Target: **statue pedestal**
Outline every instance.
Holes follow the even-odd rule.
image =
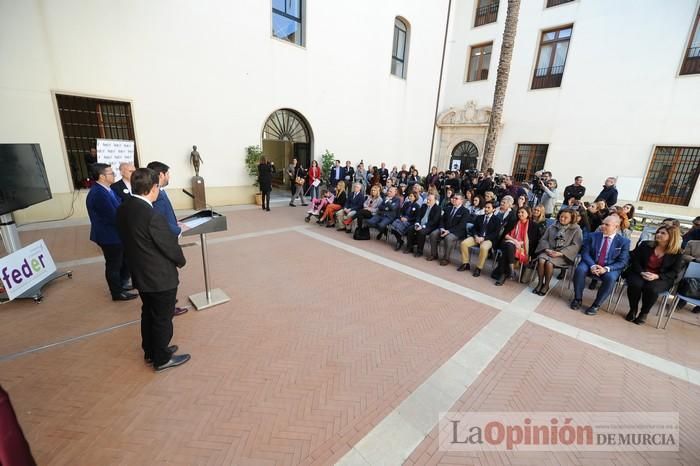
[[[199,176],[195,176],[191,178],[192,191],[194,198],[193,202],[194,204],[194,210],[202,210],[206,209],[206,201],[204,179]]]

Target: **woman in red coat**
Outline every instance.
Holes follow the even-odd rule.
[[[314,181],[321,179],[322,175],[322,171],[318,165],[318,162],[314,159],[308,172],[308,176],[309,184],[311,188],[311,195],[312,199],[319,197],[319,190],[320,182],[318,185],[314,185]]]

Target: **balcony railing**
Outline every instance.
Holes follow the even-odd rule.
[[[498,11],[499,7],[499,3],[497,0],[496,2],[486,5],[477,8],[475,23],[475,27],[494,22],[497,20]]]
[[[700,47],[690,47],[687,51],[680,73],[681,75],[692,74],[700,74]]]
[[[547,8],[556,6],[573,1],[574,0],[547,0]]]
[[[534,79],[533,77],[532,89],[550,88],[555,87],[560,87],[564,70],[564,64],[559,66],[557,66],[546,68],[540,68],[536,69]]]

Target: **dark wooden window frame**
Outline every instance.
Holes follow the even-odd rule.
[[[549,8],[561,5],[568,3],[574,2],[576,0],[547,0],[546,7],[547,8]]]
[[[571,37],[573,36],[573,24],[563,26],[544,30],[540,34],[540,38],[533,77],[531,89],[538,89],[560,87],[567,60]],[[556,43],[569,42],[563,65],[553,66],[554,60],[556,56]],[[553,49],[547,68],[539,68],[540,58],[543,46],[553,44]],[[558,33],[571,28],[571,33],[568,37],[560,38]],[[555,38],[550,40],[545,40],[545,35],[554,31],[556,34]],[[540,70],[547,70],[544,74],[537,75]]]
[[[517,144],[511,172],[514,180],[518,183],[529,182],[537,171],[544,169],[545,162],[547,157],[549,144],[532,144],[527,143],[523,144]],[[523,156],[527,156],[527,167],[524,172],[515,171],[519,164],[519,159]],[[538,150],[541,151],[544,147],[544,153],[541,162],[541,166],[534,166],[538,161]],[[526,152],[521,152],[521,148],[524,148],[529,145],[529,150]]]
[[[88,97],[55,92],[54,96],[58,112],[71,179],[74,189],[86,188],[89,184],[85,181],[89,176],[88,170],[85,165],[84,156],[96,143],[97,138],[134,140],[134,158],[135,164],[138,168],[138,151],[135,139],[131,102],[127,101]]]
[[[700,27],[700,9],[699,9],[695,19],[694,25],[691,31],[687,46],[684,53],[682,66],[679,75],[685,75],[700,74],[700,46],[694,47],[692,42]]]
[[[692,197],[700,171],[700,147],[690,146],[656,146],[644,180],[640,197],[640,201],[661,203],[688,206]]]
[[[488,79],[488,75],[490,68],[490,63],[491,57],[493,50],[493,42],[487,42],[485,43],[477,44],[470,47],[469,52],[469,58],[468,62],[467,71],[466,82],[473,82],[480,81]],[[477,49],[483,49],[489,46],[491,47],[491,51],[489,54],[488,61],[485,63],[489,66],[484,70],[484,62],[485,62],[483,53],[477,58],[478,62],[477,67],[477,78],[472,80],[470,78],[472,66],[472,59],[474,59],[474,51]],[[486,76],[482,76],[484,71],[486,71]]]
[[[394,23],[394,32],[392,44],[392,61],[391,74],[405,80],[407,74],[406,71],[406,61],[410,35],[409,34],[410,28],[407,22],[403,18],[396,16]],[[398,54],[399,50],[397,49],[398,45],[397,34],[401,34],[402,32],[404,36],[403,44],[403,48],[400,58]],[[394,73],[394,62],[400,63],[402,72],[401,75]],[[397,24],[400,23],[403,27],[403,29]]]
[[[476,27],[497,22],[500,0],[484,0],[490,2],[482,5],[482,0],[477,0],[476,5],[474,24],[474,27]]]

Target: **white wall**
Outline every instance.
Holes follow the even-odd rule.
[[[201,171],[209,187],[249,185],[243,164],[244,147],[260,143],[262,127],[270,112],[283,107],[298,110],[309,122],[314,135],[314,154],[318,159],[327,147],[341,159],[371,162],[386,161],[390,166],[405,161],[426,161],[429,151],[447,1],[393,0],[378,2],[363,0],[352,2],[308,0],[305,49],[271,37],[271,2],[267,0],[213,0],[197,2],[181,0],[130,0],[118,2],[103,0],[0,0],[0,109],[0,142],[40,141],[54,192],[69,192],[71,187],[51,91],[127,100],[132,102],[137,144],[142,163],[157,159],[172,165],[172,186],[186,186],[193,173],[188,161],[191,145],[196,143],[205,162]],[[411,24],[411,38],[406,81],[390,75],[394,17],[400,14]]]
[[[591,194],[598,191],[605,177],[612,175],[644,178],[654,145],[700,145],[698,110],[700,106],[700,75],[678,77],[678,73],[699,6],[698,0],[614,0],[579,0],[552,8],[545,8],[545,0],[522,1],[515,47],[503,116],[503,129],[498,143],[494,167],[497,172],[511,172],[517,143],[549,143],[546,166],[560,181],[560,185],[570,184],[575,175],[583,175]],[[473,29],[474,1],[458,1],[458,24],[468,25],[452,34],[449,80],[442,100],[444,109],[475,99],[482,105],[491,105],[507,3],[501,0],[498,23]],[[541,31],[572,23],[574,27],[561,88],[530,90]],[[495,40],[488,82],[464,83],[468,45]],[[697,190],[690,206],[700,208],[700,196]]]

